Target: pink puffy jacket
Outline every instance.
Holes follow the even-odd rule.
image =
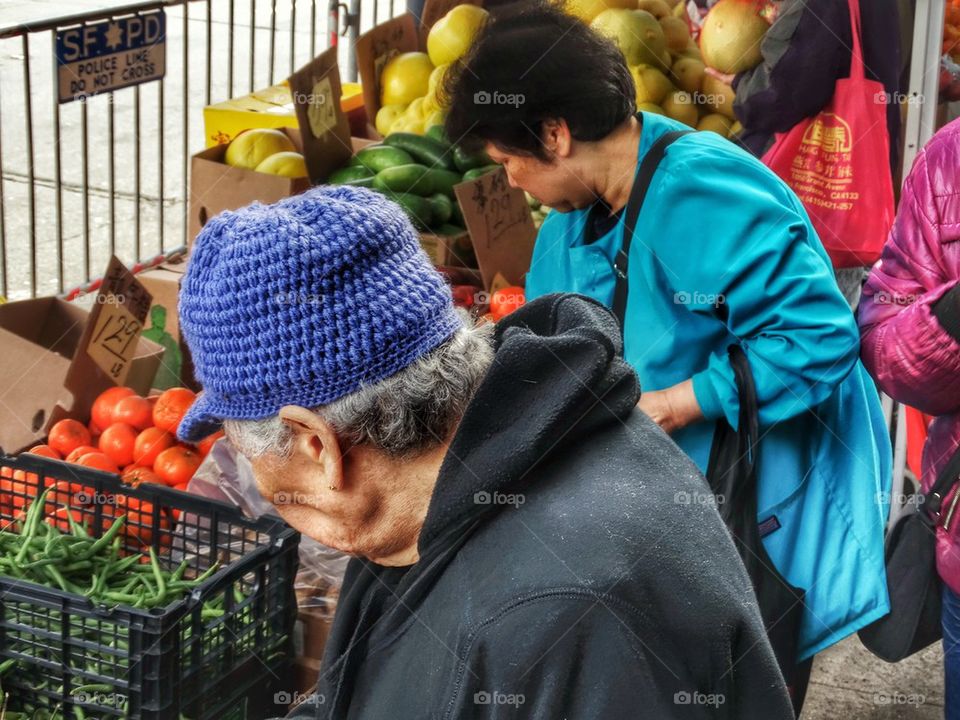
[[[862,339],[862,360],[885,393],[936,418],[931,427],[923,454],[922,487],[926,492],[940,470],[960,444],[960,336],[955,320],[960,302],[960,290],[936,305],[960,280],[960,119],[942,128],[919,154],[905,183],[895,223],[879,264],[871,271],[858,312]],[[960,593],[960,512],[947,530],[938,531],[937,558],[940,575],[954,592]],[[951,305],[954,322],[947,322],[943,312]]]

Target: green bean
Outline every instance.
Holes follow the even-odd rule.
[[[132,604],[142,597],[142,596],[138,594],[114,592],[108,591],[103,593],[103,597],[106,599],[125,604]]]
[[[85,557],[91,557],[109,546],[113,541],[119,532],[125,521],[126,515],[121,515],[115,519],[113,523],[108,530],[87,549],[85,553]]]
[[[52,488],[47,488],[40,497],[33,501],[27,513],[23,531],[21,533],[23,543],[15,558],[18,563],[22,563],[29,549],[28,541],[33,538],[36,531],[37,519],[40,515],[41,511],[45,504],[46,498]]]
[[[77,693],[98,692],[111,692],[114,690],[114,686],[103,683],[91,683],[73,688],[72,693],[77,694]]]
[[[139,581],[137,577],[133,577],[121,588],[120,593],[129,593],[133,588]]]
[[[65,565],[61,568],[63,573],[74,573],[80,571],[93,569],[93,563],[88,560],[83,560]]]
[[[157,587],[156,600],[158,604],[161,602],[166,594],[166,585],[164,577],[158,561],[156,553],[151,546],[149,549],[149,555],[154,576],[157,582]]]
[[[184,559],[178,567],[171,576],[171,582],[176,582],[180,580],[183,576],[186,570],[189,566],[188,560]]]
[[[157,589],[150,578],[150,576],[142,575],[137,575],[138,580],[143,587],[143,592],[146,596],[153,597],[157,596]],[[145,603],[147,598],[145,597]]]
[[[219,568],[219,562],[213,564],[209,569],[193,580],[187,582],[191,583],[192,588],[201,583],[216,572]]]
[[[67,516],[68,525],[73,537],[89,537],[85,530],[74,518],[72,512],[68,511]]]

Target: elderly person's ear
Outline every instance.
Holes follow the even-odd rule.
[[[317,414],[301,406],[288,405],[280,408],[279,417],[293,431],[293,455],[301,460],[316,463],[322,467],[318,468],[325,476],[330,489],[339,489],[343,480],[342,455],[339,442],[332,426]]]

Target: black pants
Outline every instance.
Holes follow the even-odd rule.
[[[793,682],[789,688],[789,692],[796,716],[799,718],[807,692],[813,664],[813,657],[797,665]]]

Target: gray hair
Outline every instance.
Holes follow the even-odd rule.
[[[366,444],[395,457],[414,457],[446,440],[463,414],[493,360],[492,323],[475,324],[467,318],[464,327],[458,330],[445,342],[401,371],[375,384],[365,386],[328,404],[310,409],[331,424],[338,437],[352,444]],[[282,460],[288,459],[293,451],[293,430],[277,416],[256,420],[225,420],[224,431],[237,450],[250,459],[270,455]]]

